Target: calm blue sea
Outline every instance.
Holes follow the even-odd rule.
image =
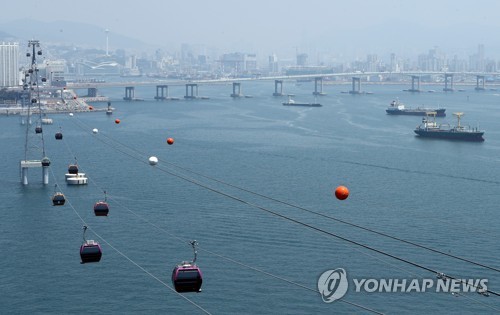
[[[364,85],[363,89],[374,94],[356,95],[343,94],[350,86],[324,85],[327,95],[318,98],[322,108],[288,107],[280,105],[286,98],[273,97],[274,82],[243,82],[241,91],[253,98],[231,99],[232,85],[199,86],[199,93],[208,100],[184,100],[185,87],[171,87],[170,95],[182,98],[177,101],[154,101],[155,87],[136,87],[135,96],[146,100],[139,102],[123,102],[124,88],[104,89],[98,92],[111,98],[115,112],[109,117],[104,112],[52,115],[55,124],[44,126],[45,148],[51,163],[50,185],[43,186],[41,170],[30,170],[28,187],[20,183],[19,161],[24,157],[25,128],[17,116],[0,116],[1,170],[0,255],[0,314],[202,314],[193,303],[214,314],[269,314],[370,313],[360,308],[340,301],[325,304],[319,294],[300,286],[316,290],[319,276],[328,269],[345,268],[349,279],[349,289],[343,300],[388,314],[499,313],[500,297],[468,293],[461,296],[444,293],[357,293],[351,279],[436,279],[436,274],[269,214],[269,210],[426,267],[462,279],[488,279],[488,289],[500,292],[500,273],[355,228],[251,193],[263,195],[488,265],[500,269],[500,92],[489,90],[477,93],[469,86],[465,92],[444,93],[441,86],[427,87],[437,92],[414,94],[401,91],[408,86]],[[385,109],[395,97],[408,106],[446,107],[448,116],[439,120],[455,123],[452,112],[464,111],[463,122],[486,130],[484,144],[420,139],[412,132],[422,118],[386,115]],[[192,259],[193,252],[187,241],[194,239],[199,242],[198,261],[204,275],[203,292],[178,295],[169,288],[171,271],[179,261]],[[81,265],[79,255],[84,221],[91,228],[86,237],[101,242],[104,255],[99,263]],[[76,157],[81,170],[89,176],[88,186],[66,186],[63,176]],[[285,83],[285,93],[294,93],[296,101],[313,102],[313,83]],[[103,198],[106,189],[111,210],[108,217],[94,217],[92,204]],[[50,205],[55,182],[69,200],[61,208]],[[331,193],[340,184],[349,187],[350,197],[342,202]],[[160,162],[154,167],[147,164],[148,156],[157,156]],[[63,131],[63,141],[55,141],[54,133]],[[167,137],[175,138],[173,146],[166,143]]]

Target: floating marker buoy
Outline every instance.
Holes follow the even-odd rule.
[[[174,139],[172,138],[168,138],[167,141],[168,144],[171,145],[174,143]]]
[[[94,109],[93,106],[88,106],[89,111],[90,110],[93,110]],[[76,98],[75,97],[75,99],[76,99]]]
[[[120,123],[120,119],[115,119],[115,123],[118,124]]]
[[[341,200],[345,200],[349,195],[349,191],[347,187],[343,186],[338,186],[335,190],[335,195],[337,199]]]
[[[96,128],[95,128],[91,131],[95,134],[99,133],[98,132],[98,129]]]
[[[73,113],[69,113],[69,116],[73,116],[74,114]]]
[[[151,156],[149,159],[149,164],[152,165],[156,165],[158,162],[158,158],[154,156]]]

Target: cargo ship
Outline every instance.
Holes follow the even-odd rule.
[[[316,102],[312,103],[299,103],[294,101],[290,95],[287,102],[283,102],[282,105],[287,106],[304,106],[315,107],[319,107],[323,106],[321,104]]]
[[[386,109],[386,113],[392,115],[410,115],[425,116],[427,112],[436,112],[436,117],[442,117],[446,116],[445,108],[439,108],[435,109],[429,108],[423,108],[419,107],[415,108],[406,108],[404,104],[400,103],[399,100],[393,100],[390,104],[390,106]]]
[[[436,112],[427,112],[427,116],[422,119],[422,124],[416,127],[414,131],[419,137],[434,138],[447,139],[451,140],[472,141],[480,142],[484,141],[483,134],[484,136],[484,130],[480,130],[477,128],[472,128],[468,126],[461,125],[460,121],[463,114],[462,112],[453,113],[457,118],[458,121],[457,126],[452,127],[448,124],[442,124],[438,125],[435,121]]]

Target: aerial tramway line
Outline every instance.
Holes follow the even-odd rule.
[[[31,168],[42,168],[42,178],[44,184],[48,184],[49,178],[48,171],[51,161],[46,155],[45,149],[44,136],[42,125],[42,108],[40,100],[40,92],[39,83],[41,80],[37,63],[37,56],[42,56],[42,51],[38,40],[30,40],[28,43],[28,51],[25,56],[29,59],[29,64],[24,71],[22,80],[23,86],[22,102],[23,108],[21,114],[21,122],[26,124],[24,154],[24,159],[20,161],[21,177],[21,181],[24,185],[28,185],[28,170]]]
[[[206,184],[191,179],[184,175],[175,174],[161,167],[161,166],[156,166],[156,168],[165,173],[187,181],[198,186],[212,191],[221,195],[267,212],[283,219],[288,220],[303,226],[317,231],[324,234],[326,231],[293,219],[263,207],[253,204],[238,197],[233,196],[216,189],[211,188]],[[351,244],[360,246],[366,249],[371,250],[383,255],[396,259],[400,261],[425,270],[436,273],[449,279],[454,279],[453,277],[442,274],[433,269],[410,261],[371,247],[339,236],[333,233],[325,233],[331,236],[336,237]],[[143,163],[148,164],[143,157],[144,154],[135,150],[124,144],[120,143],[120,146],[123,146],[129,149],[125,154],[134,159],[138,160]],[[124,150],[119,148],[115,143],[116,141],[106,136],[106,138],[114,142],[112,143],[103,141],[99,137],[98,139],[108,146],[124,154]],[[172,280],[175,287],[175,276],[174,278],[175,268],[172,274]],[[195,259],[190,263],[194,263],[196,259],[196,249],[193,244],[193,248],[195,251]],[[135,151],[138,155],[136,156],[128,151]],[[269,200],[278,200],[268,196]],[[487,292],[497,295],[497,293],[493,291]],[[196,291],[196,287],[191,291]],[[217,181],[216,179],[210,178],[211,179]],[[200,280],[201,278],[201,270],[200,273]],[[496,268],[492,268],[493,271]],[[143,156],[139,157],[139,155]],[[201,280],[200,285],[201,287]]]
[[[247,202],[236,197],[231,196],[219,191],[212,189],[205,185],[178,174],[174,174],[160,167],[158,168],[164,172],[190,182],[197,185],[238,201],[246,203],[248,205],[253,206],[282,218],[289,220],[320,232],[326,232],[322,230],[309,225],[303,224],[302,222],[288,218],[284,216],[269,210]],[[401,261],[422,269],[439,274],[436,270],[412,262],[373,248],[364,245],[339,236],[332,233],[326,233],[329,235],[362,247],[371,250],[373,250],[379,253]],[[98,139],[108,146],[123,153],[125,151],[117,147],[116,144],[107,142],[100,139]],[[482,265],[494,271],[496,268],[487,266],[483,264],[477,263],[471,260],[463,260],[478,265]],[[120,142],[120,146],[124,146],[130,151],[135,151],[140,155],[145,155],[142,153],[137,151]],[[143,158],[137,157],[129,153],[125,153],[127,155],[144,163]],[[405,242],[408,244],[416,246],[416,245],[409,242]],[[450,276],[445,276],[452,280],[454,278]],[[442,252],[436,250],[435,252],[438,253],[443,254]],[[107,138],[115,142],[118,142],[108,137]],[[396,238],[393,239],[403,241],[402,239]],[[275,198],[268,198],[276,201]],[[488,292],[490,293],[497,294],[496,292]],[[423,246],[419,246],[422,248],[427,248]],[[85,128],[85,127],[79,126]]]

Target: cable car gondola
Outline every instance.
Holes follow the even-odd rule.
[[[35,133],[38,134],[42,133],[42,127],[38,126],[36,127],[35,128]]]
[[[97,242],[93,240],[86,240],[85,237],[85,233],[87,229],[87,226],[84,226],[83,238],[84,242],[80,247],[80,251],[81,263],[84,264],[84,263],[99,262],[102,256],[102,250],[98,242]]]
[[[54,206],[58,206],[66,204],[65,203],[65,197],[63,193],[55,191],[54,196],[53,194],[52,201]],[[55,190],[57,189],[57,183],[55,186]]]
[[[71,174],[78,174],[78,168],[77,164],[70,164],[68,168],[68,173]]]
[[[202,274],[200,268],[195,264],[197,253],[195,246],[197,245],[197,241],[192,241],[191,244],[193,248],[194,252],[194,258],[192,262],[184,261],[182,262],[175,267],[172,272],[172,280],[174,287],[177,292],[201,292],[202,280]]]
[[[99,201],[94,204],[94,212],[96,216],[107,216],[109,211],[109,206],[107,202],[106,191],[104,191],[105,195],[105,197],[104,201]]]
[[[61,131],[57,132],[55,135],[55,139],[57,140],[61,140],[63,139],[63,135]]]

